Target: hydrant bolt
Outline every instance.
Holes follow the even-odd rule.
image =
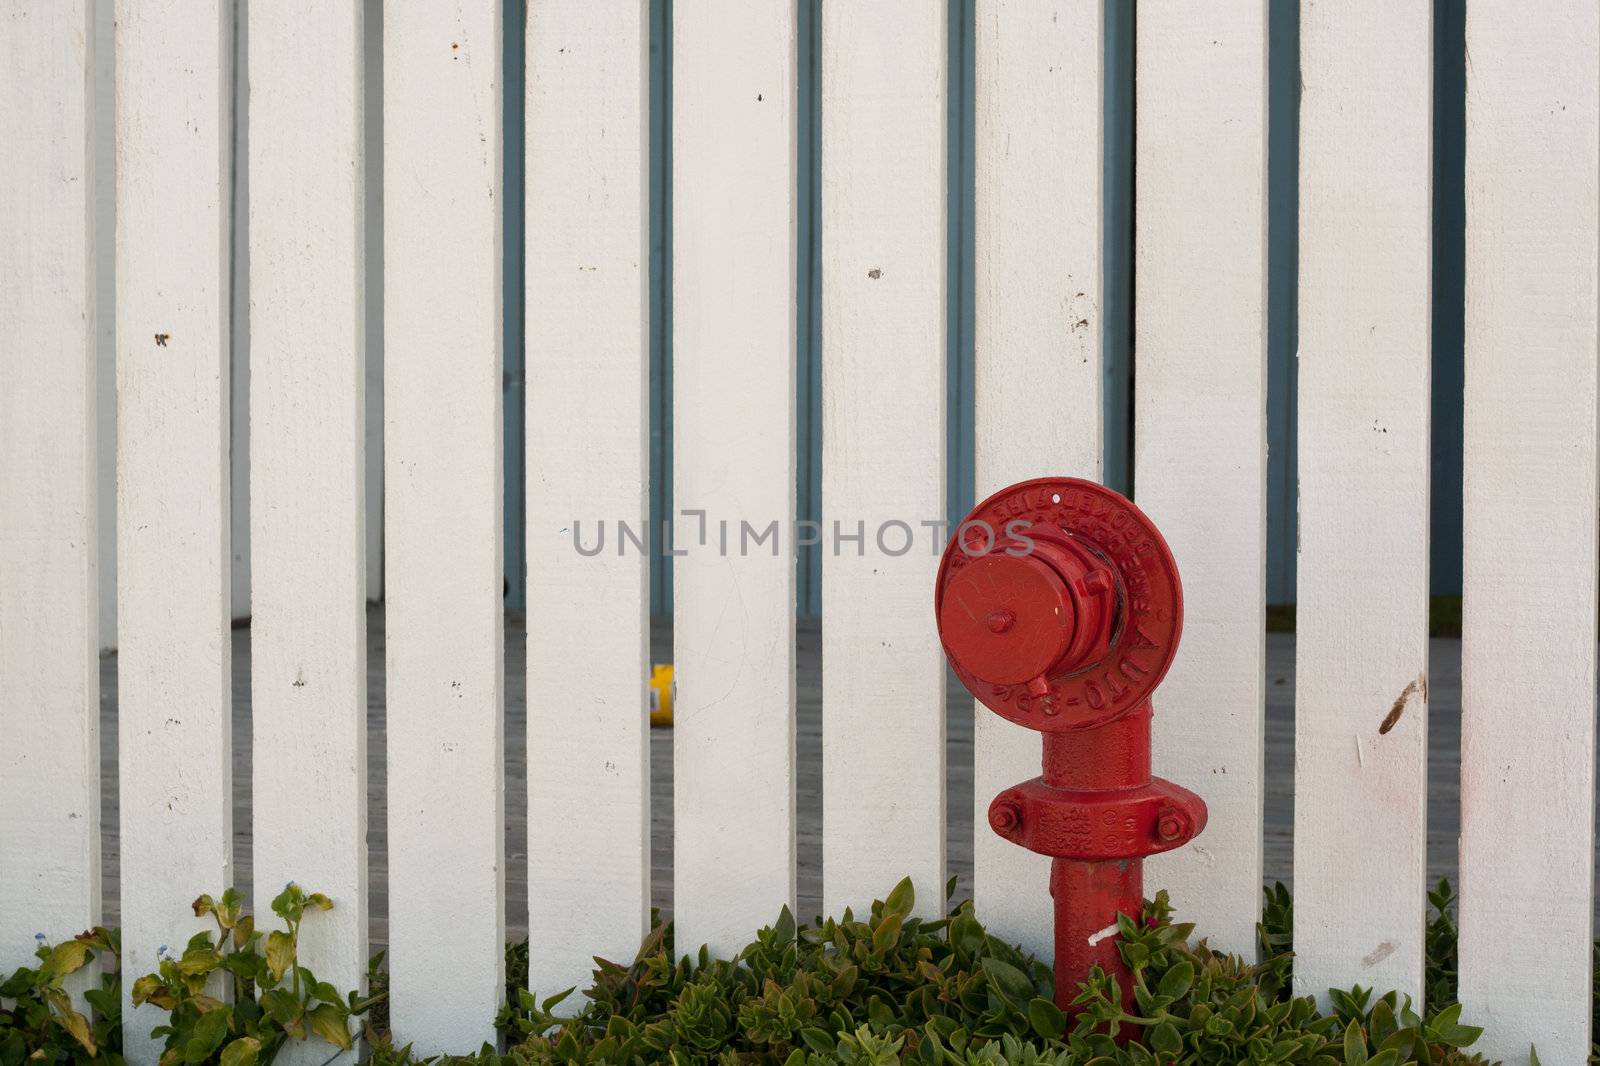
[[[1198,795],[1151,775],[1150,696],[1175,657],[1182,621],[1182,595],[1177,568],[1164,540],[1149,519],[1127,499],[1095,483],[1069,478],[1045,478],[1014,485],[983,501],[958,529],[994,532],[950,541],[941,563],[935,591],[935,612],[942,644],[956,675],[984,706],[1015,723],[1044,732],[1043,773],[994,797],[987,816],[998,835],[1053,859],[1050,891],[1054,899],[1056,1002],[1070,1017],[1078,987],[1097,965],[1116,978],[1130,1007],[1135,985],[1113,938],[1102,935],[1120,913],[1138,917],[1143,903],[1142,857],[1180,847],[1204,830],[1207,808]]]
[[[991,807],[989,814],[990,825],[997,834],[1008,837],[1013,836],[1018,832],[1021,820],[1021,809],[1016,803],[1004,800],[997,800]]]
[[[1187,820],[1181,811],[1174,808],[1164,808],[1158,816],[1157,831],[1158,838],[1164,842],[1175,842],[1186,836]]]

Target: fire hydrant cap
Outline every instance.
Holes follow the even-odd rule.
[[[1105,486],[1074,478],[1051,477],[1029,480],[1003,489],[976,505],[945,549],[934,593],[935,618],[955,675],[986,707],[1012,722],[1048,733],[1095,728],[1138,709],[1149,697],[1175,657],[1182,628],[1182,590],[1173,556],[1154,523],[1131,501]],[[1105,609],[1106,592],[1112,593],[1110,614]]]
[[[940,608],[939,628],[949,656],[981,681],[1003,685],[1026,682],[1042,675],[1066,652],[1077,624],[1070,594],[1060,576],[1040,558],[996,552],[969,560],[946,584]]]

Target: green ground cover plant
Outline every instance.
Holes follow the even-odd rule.
[[[527,944],[507,946],[508,1005],[500,1014],[501,1047],[434,1059],[419,1058],[387,1033],[385,974],[374,958],[368,993],[339,992],[297,962],[303,921],[333,903],[290,884],[271,904],[283,928],[261,933],[232,891],[195,900],[195,912],[216,924],[132,985],[133,1002],[154,1004],[168,1015],[153,1033],[165,1043],[161,1066],[268,1066],[292,1040],[316,1044],[332,1059],[352,1047],[359,1028],[373,1066],[544,1066],[548,1064],[734,1066],[1201,1066],[1250,1062],[1321,1066],[1453,1066],[1488,1062],[1471,1051],[1481,1031],[1463,1022],[1456,997],[1454,895],[1445,881],[1430,892],[1425,1012],[1398,995],[1358,987],[1330,992],[1330,1012],[1291,992],[1293,903],[1281,884],[1265,893],[1257,964],[1213,950],[1175,917],[1165,893],[1119,921],[1120,949],[1133,972],[1132,1007],[1125,1010],[1117,982],[1098,971],[1076,991],[1071,1017],[1055,1005],[1050,968],[986,932],[969,902],[947,905],[946,916],[932,922],[916,916],[914,888],[905,880],[866,913],[797,924],[786,909],[734,958],[677,957],[670,924],[658,924],[629,963],[597,960],[592,985],[579,1000],[572,989],[542,998],[526,990]],[[98,928],[62,945],[39,944],[37,966],[20,968],[0,986],[0,1065],[122,1066],[117,932]],[[79,970],[104,968],[77,1006],[70,989],[88,986]]]

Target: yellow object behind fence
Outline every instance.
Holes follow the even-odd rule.
[[[672,721],[673,697],[674,693],[673,668],[672,664],[654,664],[649,682],[650,710],[650,722],[652,726],[671,727]]]

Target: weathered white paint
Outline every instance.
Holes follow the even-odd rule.
[[[1226,0],[1218,3],[1142,5],[1137,26],[1135,320],[1135,483],[1138,502],[1164,533],[1180,566],[1185,597],[1184,630],[1176,662],[1155,696],[1155,772],[1199,793],[1209,805],[1209,826],[1196,843],[1147,864],[1146,883],[1170,889],[1182,916],[1199,922],[1217,946],[1253,957],[1262,872],[1264,670],[1267,6],[1265,0]]]
[[[232,53],[231,4],[220,0],[163,5],[123,0],[116,5],[116,257],[118,424],[118,653],[122,964],[125,973],[143,974],[156,968],[158,947],[179,948],[200,925],[188,905],[200,891],[217,892],[231,883],[231,727],[229,526],[230,136]],[[148,1032],[165,1014],[124,1003],[124,1033],[129,1061],[154,1061],[157,1046]]]
[[[648,544],[648,297],[647,292],[648,12],[645,0],[596,5],[585,0],[556,0],[529,6],[527,33],[526,465],[530,987],[544,993],[590,982],[594,957],[631,958],[649,922],[648,553],[622,530]]]
[[[1600,11],[1593,5],[1476,0],[1467,10],[1467,74],[1464,566],[1460,993],[1465,1015],[1487,1029],[1482,1051],[1520,1063],[1533,1042],[1544,1062],[1581,1062],[1589,1051],[1595,778],[1597,266],[1600,262]]]
[[[17,0],[0,13],[0,178],[0,275],[7,287],[0,299],[0,547],[0,738],[0,966],[5,974],[32,960],[36,932],[58,943],[100,920],[100,811],[96,457],[97,332],[93,216],[98,175],[94,166],[94,12],[91,0]]]
[[[262,4],[251,10],[249,41],[250,122],[249,279],[252,579],[251,622],[253,868],[257,921],[270,923],[270,901],[289,880],[328,895],[336,906],[309,926],[300,947],[301,961],[340,990],[364,987],[367,962],[367,876],[364,386],[365,285],[362,4],[329,6],[317,0]],[[304,1063],[321,1063],[328,1049],[294,1043],[285,1053]]]
[[[114,273],[111,235],[114,223],[112,92],[113,88],[112,37],[113,0],[92,0],[95,31],[94,132],[96,172],[105,175],[96,192],[95,225],[97,237],[96,294],[100,336],[98,415],[99,596],[99,646],[103,651],[116,648],[115,485],[115,442]],[[368,221],[367,285],[374,298],[368,300],[367,440],[367,599],[373,603],[382,599],[382,299],[382,265],[381,78],[369,73],[367,96]],[[231,440],[231,550],[237,563],[232,576],[232,612],[236,621],[249,615],[248,537],[247,463],[247,415],[243,402],[248,371],[248,323],[241,307],[248,285],[243,218],[236,218],[234,229],[234,315],[231,395],[235,416]],[[381,0],[361,0],[366,11],[367,69],[381,73]],[[243,112],[243,95],[236,92],[233,158],[237,166],[248,146],[237,121]],[[236,17],[235,61],[243,56],[247,42]],[[239,209],[246,203],[247,193],[236,180],[232,200]]]
[[[975,481],[978,500],[1018,480],[1055,474],[1099,480],[1102,469],[1102,292],[1103,14],[1101,0],[1074,0],[1056,5],[1047,20],[1031,0],[983,0],[977,5],[975,72]],[[1053,952],[1048,859],[1018,847],[988,830],[987,807],[996,793],[1039,774],[1042,737],[975,704],[974,889],[977,910],[995,934],[1046,957]]]
[[[822,478],[823,528],[864,529],[864,540],[822,553],[824,913],[865,910],[908,874],[917,888],[917,912],[931,919],[944,914],[945,669],[930,601],[942,538],[921,523],[943,515],[945,426],[946,12],[921,0],[896,0],[869,5],[830,4],[822,6]]]
[[[470,1048],[495,1039],[493,1017],[503,998],[504,911],[501,308],[501,2],[468,0],[450,7],[395,1],[384,9],[385,332],[387,721],[391,1009],[397,1043],[413,1042],[422,1055]]]
[[[674,488],[678,514],[674,532],[675,567],[674,914],[677,950],[690,954],[704,944],[728,956],[795,898],[794,712],[795,284],[796,25],[793,3],[707,0],[673,8]],[[775,521],[776,539],[753,543]],[[752,531],[741,550],[742,522]]]
[[[1324,997],[1330,987],[1396,988],[1421,1003],[1424,965],[1430,396],[1432,4],[1305,4],[1301,24],[1299,311],[1299,550],[1296,624],[1295,991]]]

